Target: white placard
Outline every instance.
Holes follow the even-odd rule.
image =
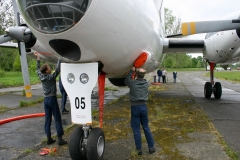
[[[98,76],[98,63],[73,64],[61,63],[61,80],[70,100],[71,110],[71,114],[72,122],[76,124],[90,124],[92,123],[91,102],[91,94],[93,89],[96,84]],[[80,80],[80,75],[84,74],[84,73],[88,75],[89,79],[87,83],[83,84]],[[67,78],[70,73],[71,73],[75,76],[75,80],[72,84],[68,82]]]

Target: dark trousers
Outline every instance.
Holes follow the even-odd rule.
[[[141,140],[140,123],[144,131],[145,136],[147,140],[148,146],[150,148],[154,147],[154,142],[153,137],[148,124],[148,115],[147,106],[145,105],[141,105],[137,106],[131,106],[131,126],[133,131],[136,148],[137,149],[141,149],[142,139]]]
[[[60,82],[61,78],[59,81],[59,88],[62,95],[61,108],[62,111],[66,110],[65,106],[66,104],[67,98],[67,94],[63,86],[61,80]],[[61,82],[61,86],[60,84]]]
[[[57,98],[56,96],[52,96],[50,97],[45,97],[44,100],[45,119],[45,127],[44,125],[45,132],[47,136],[51,136],[51,130],[52,114],[53,116],[55,121],[55,125],[57,132],[58,137],[61,137],[64,133],[62,125],[61,115],[59,110],[58,101],[57,103]]]
[[[61,105],[61,109],[62,111],[66,110],[65,106],[66,104],[67,98],[67,94],[64,89],[63,93],[61,90],[62,98]]]
[[[158,81],[160,84],[161,77],[162,76],[158,76]]]
[[[166,83],[166,76],[162,76],[163,83]]]

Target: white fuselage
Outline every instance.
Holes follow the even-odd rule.
[[[38,40],[49,52],[54,54],[57,58],[61,56],[49,46],[49,41],[56,39],[62,39],[72,41],[80,47],[81,51],[81,57],[78,61],[73,61],[63,57],[64,61],[68,63],[87,63],[100,61],[104,66],[102,70],[107,73],[107,77],[123,77],[129,70],[138,56],[144,51],[148,52],[150,54],[152,62],[158,61],[159,63],[162,57],[164,30],[163,24],[160,17],[160,6],[157,7],[153,0],[146,1],[144,0],[116,0],[112,1],[106,0],[92,0],[85,14],[81,20],[71,28],[60,33],[47,34],[39,31],[28,23],[28,25],[32,32]],[[156,65],[152,65],[148,71],[149,72],[155,69]],[[24,16],[26,22],[29,22],[28,17]],[[23,10],[19,11],[23,14]]]

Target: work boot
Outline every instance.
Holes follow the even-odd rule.
[[[58,143],[59,147],[61,145],[68,144],[66,143],[68,142],[63,139],[62,138],[61,136],[59,139],[58,137]]]
[[[154,148],[149,148],[149,153],[151,154],[155,152],[155,148],[153,147]]]
[[[142,155],[142,150],[140,149],[136,149],[138,155]]]
[[[52,139],[51,136],[47,136],[47,145],[49,145],[56,142],[56,140]]]

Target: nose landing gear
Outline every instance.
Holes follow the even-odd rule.
[[[86,126],[80,126],[75,129],[72,133],[70,138],[69,149],[70,155],[73,160],[101,160],[103,159],[105,144],[105,138],[103,130],[100,128],[91,128],[90,126],[84,125]]]

